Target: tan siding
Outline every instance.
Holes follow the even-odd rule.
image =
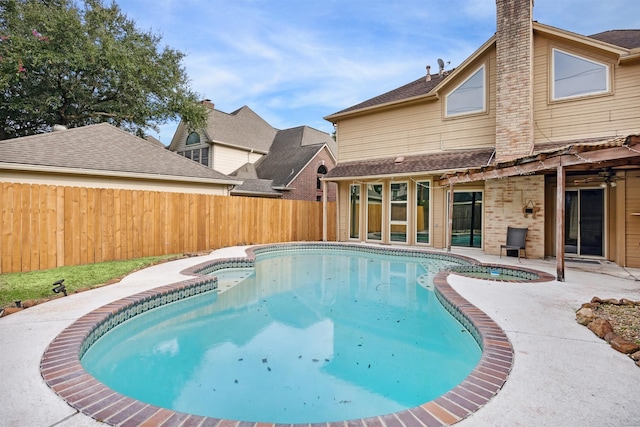
[[[436,102],[376,114],[372,117],[359,118],[339,123],[339,162],[360,160],[364,158],[377,158],[435,152],[452,149],[493,146],[495,136],[495,114],[484,114],[471,117],[442,121],[440,106]]]
[[[636,65],[618,66],[614,58],[554,41],[538,36],[535,42],[534,109],[535,113],[535,142],[561,141],[581,138],[604,137],[637,133],[640,129],[640,120],[638,114],[640,110],[640,86],[638,82],[640,66]],[[594,96],[571,100],[557,101],[550,101],[551,51],[553,47],[598,61],[612,64],[612,74],[613,82],[611,94]]]
[[[215,170],[224,174],[232,173],[246,163],[254,163],[262,156],[261,154],[251,153],[248,151],[220,145],[215,145],[213,148],[213,162],[212,166]]]
[[[395,108],[358,117],[349,118],[338,123],[339,162],[362,160],[366,158],[378,158],[425,153],[438,152],[444,150],[493,146],[495,142],[495,52],[491,49],[485,57],[478,59],[477,64],[486,63],[489,75],[489,83],[488,112],[471,116],[443,119],[443,102],[447,90],[454,88],[457,84],[469,76],[465,74],[460,76],[443,90],[438,101],[407,105],[401,105]],[[469,67],[469,73],[476,72],[477,66],[473,65]]]
[[[18,171],[18,172],[4,170],[2,173],[2,182],[9,182],[31,184],[46,184],[60,186],[72,186],[96,188],[115,188],[133,190],[139,190],[203,194],[220,195],[228,195],[228,184],[221,184],[217,185],[208,183],[185,182],[144,180],[142,179],[136,180],[125,178],[111,177],[76,176],[60,174],[44,174]]]

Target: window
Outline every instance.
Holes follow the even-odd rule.
[[[383,184],[369,184],[366,186],[367,190],[367,239],[379,241],[382,240],[382,200]]]
[[[359,223],[360,215],[359,217],[360,201],[360,185],[350,185],[350,212],[349,216],[350,220],[349,233],[349,239],[359,239],[359,230],[360,228]]]
[[[199,143],[200,141],[200,137],[198,133],[196,132],[190,132],[186,140],[186,145],[190,145]]]
[[[327,169],[324,165],[322,165],[318,168],[317,173],[317,187],[316,185],[317,190],[321,190],[322,189],[321,180],[322,176],[326,174],[327,174],[328,170]]]
[[[209,147],[204,147],[200,149],[186,150],[178,152],[176,153],[185,157],[202,164],[202,165],[207,166],[209,165]]]
[[[430,208],[430,181],[417,181],[416,186],[416,243],[429,243],[429,230]]]
[[[445,97],[446,107],[446,116],[448,117],[474,113],[486,111],[486,91],[485,66],[483,65],[472,75]]]
[[[583,96],[609,92],[609,66],[584,58],[555,49],[553,49],[552,70],[553,75],[552,80],[552,99],[556,100]]]
[[[209,166],[209,147],[205,147],[201,149],[201,155],[200,162],[205,166]]]
[[[399,242],[407,242],[407,195],[408,185],[405,181],[400,183],[391,183],[390,188],[390,241]]]

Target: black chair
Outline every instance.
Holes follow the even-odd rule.
[[[507,237],[506,244],[502,244],[500,247],[500,258],[502,257],[502,253],[503,249],[510,250],[517,250],[518,255],[518,259],[520,262],[520,250],[524,251],[525,256],[526,258],[526,235],[529,228],[520,228],[508,227],[507,232]]]

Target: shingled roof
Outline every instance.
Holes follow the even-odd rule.
[[[238,196],[250,196],[269,197],[278,198],[282,197],[283,193],[274,189],[273,181],[264,179],[245,179],[242,184],[237,186],[230,191],[231,195]]]
[[[430,173],[440,173],[447,171],[485,166],[492,160],[494,149],[489,147],[484,149],[457,151],[409,156],[375,159],[340,163],[326,175],[326,178],[354,178],[368,176],[382,176],[411,174],[419,172]]]
[[[286,187],[325,145],[336,144],[328,134],[306,126],[298,127],[279,131],[268,154],[257,161],[255,165],[257,174],[260,178],[272,180],[275,186]]]
[[[427,80],[426,75],[416,80],[402,86],[398,88],[382,94],[350,107],[337,112],[327,117],[327,118],[335,115],[339,115],[347,112],[359,110],[379,105],[390,103],[428,94],[434,88],[445,79],[449,72],[439,74],[432,74],[430,80]]]
[[[246,105],[229,114],[212,108],[208,112],[205,132],[210,141],[256,150],[265,153],[269,151],[272,142],[276,136],[277,130],[270,125]]]
[[[110,172],[126,173],[133,177],[137,174],[152,175],[165,179],[172,177],[204,179],[219,183],[237,184],[237,181],[221,173],[169,151],[163,147],[133,135],[109,124],[103,123],[42,134],[0,141],[0,166],[10,167],[14,169],[39,167],[44,170],[54,168],[82,174],[101,172],[108,176]]]
[[[627,30],[611,30],[599,33],[589,36],[591,38],[611,44],[629,49],[640,48],[640,29],[629,29]]]

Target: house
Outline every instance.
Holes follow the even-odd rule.
[[[242,179],[243,183],[232,190],[231,195],[266,197],[280,197],[286,199],[311,200],[321,200],[324,191],[319,178],[329,172],[335,165],[335,142],[329,134],[306,126],[282,130],[276,130],[246,105],[230,114],[215,109],[214,105],[209,99],[202,102],[209,108],[206,128],[193,131],[184,123],[180,123],[168,148],[188,158],[238,179]],[[335,201],[335,187],[330,185],[327,192],[328,201]]]
[[[497,0],[497,32],[457,68],[446,71],[440,59],[438,72],[428,73],[408,84],[325,117],[337,127],[338,164],[324,179],[338,185],[337,240],[431,246],[435,248],[470,247],[498,256],[509,226],[527,228],[526,257],[557,257],[558,280],[563,280],[565,256],[614,261],[622,266],[640,267],[639,239],[640,226],[640,30],[616,30],[585,36],[533,21],[533,0]]]
[[[219,195],[229,195],[229,189],[241,182],[205,166],[200,165],[167,150],[161,145],[142,139],[109,124],[104,123],[69,129],[57,125],[52,132],[0,141],[0,182],[10,182],[100,188],[110,188]]]

